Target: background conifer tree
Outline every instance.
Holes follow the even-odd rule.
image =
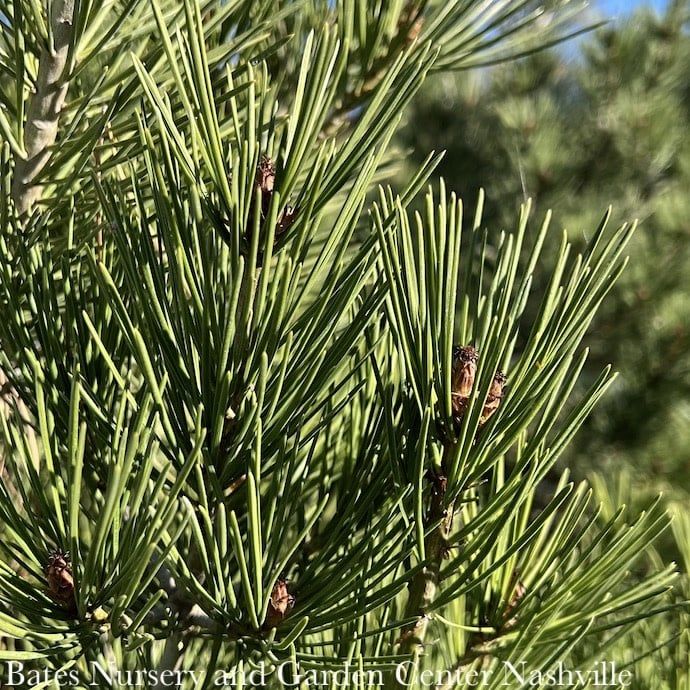
[[[422,669],[438,672],[433,685],[464,687],[451,673],[491,670],[483,687],[503,687],[502,663],[524,664],[528,674],[544,673],[560,662],[585,671],[610,647],[626,663],[640,646],[636,631],[678,608],[675,566],[654,558],[650,548],[669,522],[656,503],[626,515],[614,496],[599,506],[590,487],[561,474],[546,498],[540,486],[615,377],[607,365],[579,387],[589,355],[582,338],[624,268],[634,223],[614,227],[605,208],[588,224],[587,245],[577,246],[527,203],[506,222],[484,217],[482,191],[461,200],[434,174],[442,156],[429,154],[396,187],[385,183],[403,158],[392,142],[403,114],[430,73],[444,74],[523,56],[581,30],[573,3],[493,2],[327,2],[114,0],[110,2],[17,0],[1,3],[0,88],[1,175],[0,366],[3,378],[0,537],[0,678],[5,686],[32,687],[62,671],[61,686],[113,687],[101,668],[122,684],[166,686],[165,671],[194,671],[183,687],[217,687],[219,670],[238,675],[263,667],[269,687],[350,666],[349,687],[426,686]]]

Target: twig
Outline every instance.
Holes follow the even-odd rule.
[[[18,212],[23,215],[29,212],[41,194],[40,185],[36,184],[36,180],[50,158],[50,150],[57,140],[59,117],[65,102],[69,83],[65,74],[74,24],[74,12],[75,0],[54,0],[52,14],[52,25],[53,45],[46,45],[41,53],[35,91],[30,100],[24,131],[24,144],[26,152],[26,158],[17,157],[12,188],[12,195]]]
[[[425,536],[425,552],[427,565],[416,574],[410,585],[405,617],[419,617],[416,622],[404,628],[399,641],[401,654],[411,655],[418,654],[422,651],[429,622],[427,611],[435,599],[440,581],[441,566],[447,546],[447,537],[451,529],[454,510],[453,504],[446,505],[446,477],[437,477],[432,488],[429,510],[425,519],[426,529],[438,523],[437,527]],[[406,683],[396,675],[392,682],[392,687],[399,688],[407,687]],[[445,468],[445,459],[452,450],[452,446],[447,445],[444,450],[444,462],[441,466]]]

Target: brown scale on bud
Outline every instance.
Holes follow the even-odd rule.
[[[287,205],[280,214],[277,221],[276,232],[278,236],[285,232],[292,226],[296,219],[298,211],[298,208]]]
[[[261,191],[261,200],[262,220],[265,219],[269,209],[272,195],[274,191],[276,167],[272,160],[267,155],[262,155],[256,170],[255,181],[256,188]]]
[[[48,584],[48,592],[52,599],[69,610],[76,611],[76,603],[74,593],[74,583],[71,560],[69,552],[64,552],[59,548],[49,555],[47,564],[45,568],[45,573]]]
[[[289,592],[287,579],[279,578],[275,584],[272,591],[269,602],[265,624],[265,627],[269,629],[276,626],[289,615],[295,604],[295,597]]]
[[[513,591],[512,596],[503,614],[503,629],[508,630],[513,628],[518,624],[518,619],[517,615],[514,615],[518,606],[527,593],[527,588],[521,580],[518,581]]]
[[[460,347],[456,346],[453,350],[451,377],[451,397],[453,418],[456,424],[460,423],[465,412],[476,376],[479,353],[473,346]]]
[[[444,497],[447,490],[447,477],[443,472],[439,472],[435,469],[431,468],[426,471],[426,477],[430,484],[431,484],[432,490],[435,496]]]
[[[267,193],[272,193],[274,190],[276,168],[274,163],[270,157],[265,154],[261,156],[256,173],[256,183],[259,188]]]
[[[480,425],[485,424],[493,415],[497,410],[500,404],[504,394],[504,389],[507,379],[504,373],[499,371],[495,374],[484,405],[480,419]]]
[[[255,189],[260,191],[261,197],[261,211],[260,224],[263,225],[269,213],[272,198],[275,188],[276,167],[272,159],[266,155],[262,155],[258,164],[255,176]],[[278,236],[285,232],[292,226],[296,219],[298,213],[298,209],[288,205],[278,214],[275,233]],[[254,222],[254,210],[252,205],[249,216],[248,225],[249,231],[253,230]]]
[[[455,346],[453,350],[451,377],[451,391],[452,413],[455,424],[460,424],[467,409],[477,373],[477,365],[480,353],[472,346]],[[484,425],[495,413],[499,406],[504,395],[504,389],[507,378],[504,373],[499,371],[495,374],[486,399],[479,422],[480,426]]]

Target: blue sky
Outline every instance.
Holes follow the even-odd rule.
[[[661,14],[668,6],[671,0],[589,0],[590,20],[599,20],[603,19],[610,20],[614,25],[619,21],[624,19],[640,7],[651,7]],[[585,34],[580,37],[562,44],[561,51],[571,59],[577,59],[580,54],[579,49],[584,41],[588,40],[589,35]]]
[[[650,6],[662,12],[668,4],[668,0],[599,0],[591,4],[598,6],[606,15],[613,17],[619,16],[627,14],[638,6]]]

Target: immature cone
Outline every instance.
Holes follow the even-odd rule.
[[[480,424],[483,425],[491,418],[498,408],[504,393],[504,387],[507,379],[504,373],[499,371],[495,375],[490,388],[480,419]]]
[[[453,418],[458,425],[461,421],[466,408],[476,375],[479,353],[474,347],[470,346],[461,347],[457,346],[453,350],[453,355],[451,377],[451,397]]]
[[[269,603],[266,620],[266,627],[271,628],[277,625],[287,616],[294,606],[295,601],[295,597],[289,593],[287,580],[281,578],[275,584],[272,591]]]
[[[49,555],[48,561],[45,571],[48,584],[48,593],[56,602],[71,610],[76,609],[76,604],[74,596],[74,584],[71,560],[68,552],[63,552],[60,548]]]

